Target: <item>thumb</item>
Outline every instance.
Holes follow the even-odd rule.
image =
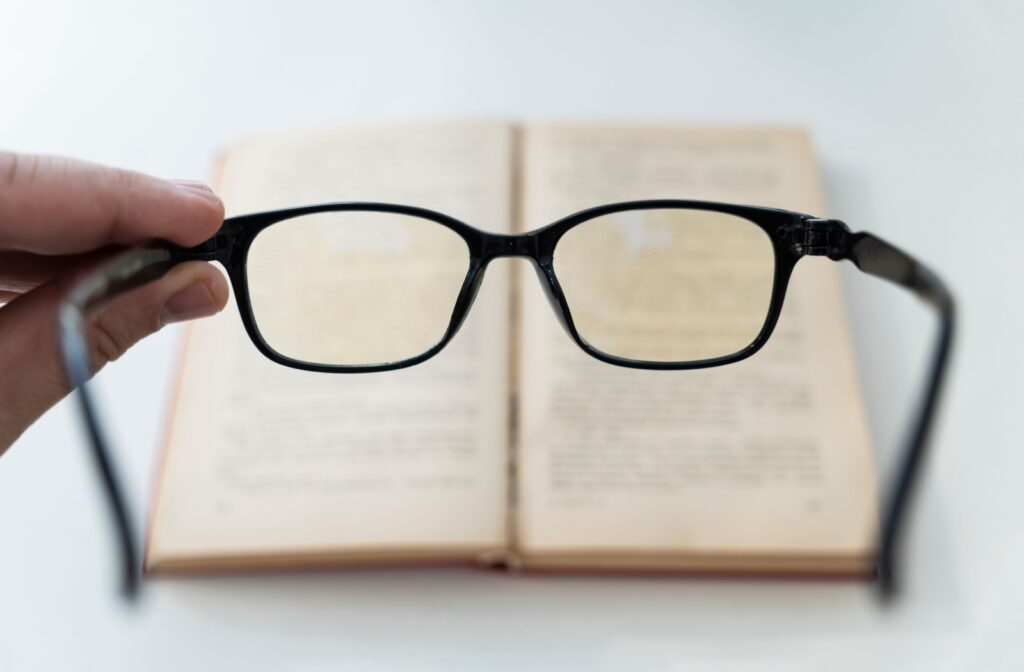
[[[0,452],[9,445],[33,422],[70,391],[60,356],[56,324],[57,311],[62,299],[75,280],[69,277],[62,277],[19,297],[0,310],[0,371],[5,372],[0,382]],[[190,262],[173,267],[160,279],[129,292],[87,319],[85,333],[94,372],[117,358],[138,341],[169,323],[211,315],[221,310],[228,300],[227,282],[216,268],[204,262]]]
[[[94,372],[99,371],[106,363],[116,360],[138,341],[168,324],[212,315],[221,310],[227,302],[228,291],[225,279],[216,268],[204,262],[191,262],[176,266],[158,280],[120,298],[87,320],[86,336]]]

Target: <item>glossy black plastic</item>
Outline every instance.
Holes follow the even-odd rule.
[[[534,231],[513,235],[485,232],[443,214],[416,207],[377,203],[342,203],[318,205],[230,218],[211,242],[190,250],[173,250],[176,260],[202,259],[220,261],[228,271],[244,325],[255,345],[270,359],[287,366],[314,371],[336,373],[364,373],[390,370],[418,364],[434,356],[453,338],[464,321],[490,262],[498,257],[525,257],[531,260],[560,321],[577,344],[593,357],[614,365],[645,369],[697,369],[728,364],[751,356],[766,343],[779,317],[786,289],[793,267],[802,254],[801,248],[793,243],[793,236],[808,217],[785,211],[747,206],[684,200],[647,200],[606,205],[582,211]],[[246,264],[249,247],[261,231],[277,222],[305,215],[342,211],[385,212],[423,218],[448,228],[463,238],[469,250],[470,263],[446,331],[434,346],[417,356],[397,361],[367,366],[328,365],[294,359],[276,352],[261,336],[249,299]],[[682,209],[720,212],[745,218],[764,230],[772,241],[775,257],[775,274],[772,298],[762,329],[753,342],[741,351],[717,358],[696,361],[656,362],[627,359],[603,352],[591,346],[576,330],[568,304],[559,284],[553,262],[555,247],[566,231],[591,219],[619,212],[642,209]]]
[[[103,482],[117,525],[124,560],[125,591],[133,595],[138,584],[138,558],[123,499],[114,474],[93,402],[82,384],[90,377],[83,329],[86,312],[124,291],[156,278],[175,264],[193,260],[218,261],[227,268],[245,329],[258,349],[275,362],[295,368],[328,373],[366,373],[396,369],[418,364],[435,355],[453,338],[467,316],[490,261],[500,257],[525,257],[531,260],[558,318],[574,341],[590,355],[609,364],[642,369],[681,370],[726,365],[752,356],[767,342],[779,318],[792,271],[799,259],[808,255],[850,260],[865,272],[896,283],[914,292],[940,312],[940,335],[921,408],[913,424],[910,439],[885,506],[876,560],[878,584],[884,596],[894,594],[898,543],[913,489],[923,460],[951,348],[954,329],[954,304],[949,292],[937,276],[907,254],[868,233],[851,233],[843,222],[784,210],[710,202],[666,199],[615,203],[578,212],[540,229],[513,235],[484,232],[443,214],[411,206],[376,203],[333,203],[228,218],[215,236],[199,246],[187,249],[163,242],[128,252],[75,288],[60,313],[61,341],[70,383],[80,388],[79,399]],[[346,211],[395,213],[427,219],[455,231],[468,245],[470,263],[446,331],[434,347],[412,358],[370,366],[340,366],[301,361],[281,355],[265,342],[253,317],[246,276],[246,261],[250,246],[259,233],[275,223],[303,215]],[[761,228],[771,240],[775,258],[773,289],[765,321],[754,341],[740,351],[716,358],[695,361],[655,362],[620,358],[593,348],[575,329],[569,306],[559,284],[554,264],[556,245],[566,231],[589,220],[612,213],[643,209],[686,209],[724,213],[744,218]]]

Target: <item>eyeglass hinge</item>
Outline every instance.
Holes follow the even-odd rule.
[[[794,230],[793,241],[796,250],[800,255],[827,256],[832,259],[841,259],[846,257],[850,230],[843,221],[814,218],[807,218]]]
[[[220,231],[211,238],[196,246],[182,250],[181,254],[183,259],[194,260],[212,261],[221,259],[223,252],[230,246],[230,237],[227,233]]]

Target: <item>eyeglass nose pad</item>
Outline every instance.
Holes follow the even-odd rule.
[[[575,340],[571,323],[564,297],[557,282],[553,269],[549,261],[539,261],[531,258],[534,268],[548,302],[566,333]]]
[[[466,282],[459,294],[454,311],[458,321],[452,325],[450,329],[449,337],[453,337],[464,323],[479,291],[488,265],[486,261],[474,261],[469,271]]]

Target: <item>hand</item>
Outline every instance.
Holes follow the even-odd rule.
[[[69,392],[58,350],[56,312],[63,296],[83,272],[108,258],[117,248],[159,238],[190,247],[210,238],[223,222],[223,205],[207,186],[194,182],[169,182],[139,174],[61,158],[0,153],[0,398],[0,455],[33,422]],[[204,262],[190,262],[173,267],[165,276],[114,301],[90,319],[88,340],[96,369],[120,356],[140,339],[173,322],[211,315],[224,308],[228,297],[227,281],[216,268]]]

